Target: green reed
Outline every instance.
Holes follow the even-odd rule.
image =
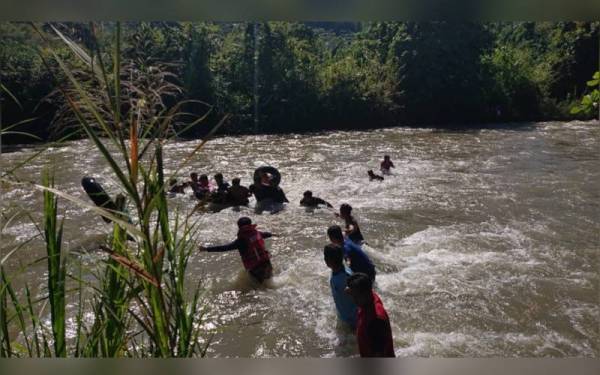
[[[208,339],[200,325],[206,307],[202,302],[203,290],[201,284],[189,285],[188,261],[196,247],[194,239],[198,229],[189,215],[173,211],[167,203],[163,156],[163,144],[203,120],[206,116],[194,120],[178,132],[174,132],[172,124],[184,103],[179,103],[168,109],[159,109],[151,116],[141,114],[146,110],[144,97],[131,101],[131,92],[124,94],[122,88],[124,77],[122,70],[121,27],[117,25],[109,64],[104,64],[107,54],[96,44],[90,54],[55,29],[57,35],[72,51],[79,67],[91,74],[83,76],[55,51],[50,37],[33,25],[45,42],[40,51],[48,68],[58,66],[61,79],[56,79],[56,84],[81,128],[108,164],[123,194],[117,200],[118,211],[111,211],[94,206],[53,187],[54,180],[47,174],[42,185],[30,183],[30,187],[44,192],[44,238],[46,242],[48,275],[48,296],[39,301],[32,300],[27,287],[27,300],[22,304],[14,293],[4,268],[0,267],[3,282],[0,291],[0,355],[4,356],[145,357],[188,357],[205,355]],[[73,255],[62,251],[63,221],[58,221],[58,198],[90,209],[113,222],[112,234],[101,248],[106,256],[99,270],[84,270],[81,261],[76,274]],[[66,340],[66,299],[76,301],[77,307],[73,317],[75,336],[73,340]],[[50,306],[51,336],[40,320],[46,304]],[[191,161],[205,143],[205,138],[177,168],[177,172]],[[25,346],[24,350],[16,351],[14,345],[18,340],[10,337],[11,329],[19,333]],[[96,274],[97,282],[84,281],[83,272]],[[88,322],[84,317],[85,313],[92,311],[94,321]],[[94,81],[93,91],[84,77]],[[223,123],[224,119],[210,132],[209,137]],[[67,280],[75,285],[66,290]]]

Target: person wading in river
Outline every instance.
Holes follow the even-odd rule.
[[[327,234],[332,245],[338,246],[343,248],[345,258],[349,261],[352,272],[361,272],[367,274],[374,283],[376,272],[373,264],[367,255],[360,246],[348,239],[344,240],[344,239],[341,227],[334,225],[328,228]]]
[[[343,259],[344,256],[342,247],[331,244],[324,247],[324,260],[327,266],[331,269],[330,284],[332,294],[339,319],[354,328],[356,327],[357,307],[350,295],[345,292],[347,281],[352,272],[344,266]]]
[[[391,174],[391,168],[396,168],[391,160],[389,155],[385,155],[384,158],[385,159],[381,162],[380,167],[381,172],[385,175],[387,175]]]
[[[261,176],[260,184],[255,184],[251,185],[250,190],[255,196],[258,203],[264,200],[271,200],[274,202],[280,203],[289,202],[283,191],[280,187],[273,184],[273,178],[271,174],[267,173],[263,173]]]
[[[249,204],[249,200],[248,198],[252,195],[249,189],[244,186],[240,185],[240,178],[233,178],[232,181],[232,185],[230,188],[229,187],[227,201],[236,206],[245,206]]]
[[[260,283],[272,277],[272,266],[269,253],[266,249],[264,239],[272,236],[271,232],[259,232],[249,217],[243,217],[238,220],[237,224],[239,229],[236,240],[226,245],[220,246],[206,247],[200,246],[198,250],[209,252],[223,252],[238,249],[245,269]]]
[[[342,204],[340,207],[340,211],[338,215],[336,212],[336,216],[341,217],[345,222],[346,230],[346,234],[348,238],[356,244],[360,245],[364,242],[364,238],[361,232],[356,219],[352,215],[352,207],[348,204]]]
[[[324,205],[328,207],[329,208],[334,208],[331,204],[324,200],[318,197],[314,197],[312,192],[307,190],[303,194],[303,198],[300,202],[300,205],[304,207],[312,208],[316,208],[320,205]]]
[[[372,289],[372,282],[368,275],[361,273],[356,273],[348,277],[346,291],[358,307],[356,333],[359,349],[360,357],[395,357],[391,327],[388,315],[379,296]]]

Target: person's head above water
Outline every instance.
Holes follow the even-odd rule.
[[[372,282],[369,276],[363,273],[357,272],[348,277],[347,281],[347,285],[345,290],[352,298],[356,305],[363,307],[371,303],[372,299]]]
[[[191,180],[195,182],[198,180],[198,174],[194,172],[193,171],[190,175]]]
[[[261,183],[265,185],[270,185],[271,183],[272,177],[270,173],[263,173],[261,176]]]
[[[344,243],[344,239],[342,230],[340,226],[336,225],[333,225],[328,228],[327,233],[328,236],[330,240],[333,244],[340,245]]]
[[[204,184],[208,184],[209,183],[208,176],[203,174],[199,177],[199,181]]]
[[[324,247],[324,252],[323,252],[325,264],[334,271],[336,271],[343,268],[343,250],[340,246],[334,245],[329,244]]]
[[[384,155],[384,159],[385,161],[389,161],[390,160],[390,156],[388,155]]]
[[[340,214],[342,217],[346,217],[350,216],[352,211],[352,207],[348,204],[345,203],[340,206]]]
[[[374,176],[374,174],[373,170],[368,170],[368,175],[370,176]]]
[[[252,225],[252,222],[250,218],[248,217],[240,217],[242,218],[238,219],[237,224],[239,228],[244,227],[242,226]]]
[[[214,178],[217,183],[219,183],[219,184],[223,182],[223,175],[220,173],[218,173],[214,175]]]
[[[304,192],[303,195],[306,198],[312,198],[313,195],[312,191],[308,190]]]
[[[233,178],[232,181],[231,180],[233,186],[239,186],[241,181],[240,178]]]

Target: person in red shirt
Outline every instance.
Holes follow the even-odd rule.
[[[372,289],[372,282],[368,275],[361,273],[355,273],[348,278],[346,290],[358,307],[357,316],[356,334],[359,347],[359,352],[361,357],[395,357],[391,327],[387,313],[380,298]]]
[[[396,168],[391,160],[389,155],[385,155],[383,160],[380,165],[380,169],[383,174],[388,174],[388,176],[391,172],[391,168]]]
[[[272,277],[273,268],[270,259],[270,255],[266,248],[264,239],[274,236],[269,232],[261,232],[256,229],[256,225],[252,223],[251,219],[247,217],[242,217],[237,222],[239,230],[236,239],[227,245],[206,247],[202,246],[198,247],[201,252],[220,252],[229,251],[237,249],[239,252],[245,269],[260,283]]]

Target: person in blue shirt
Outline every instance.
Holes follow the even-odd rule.
[[[344,256],[342,247],[331,244],[324,247],[324,260],[326,264],[331,270],[330,284],[331,290],[338,316],[342,321],[349,325],[354,329],[356,327],[357,311],[357,307],[349,294],[345,292],[347,281],[352,272],[344,266],[343,259]]]
[[[344,251],[344,257],[349,261],[351,269],[353,273],[359,272],[367,274],[374,283],[375,280],[375,269],[373,264],[367,255],[358,244],[357,244],[350,239],[344,239],[343,233],[341,227],[337,225],[333,225],[328,228],[327,234],[332,244],[342,247]]]

